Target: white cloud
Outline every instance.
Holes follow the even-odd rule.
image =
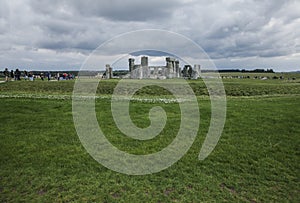
[[[300,62],[297,56],[300,52],[300,1],[292,0],[262,0],[216,0],[212,1],[196,0],[186,0],[182,1],[166,0],[141,1],[137,0],[121,1],[123,0],[98,1],[88,0],[84,1],[58,0],[30,0],[18,1],[2,0],[0,4],[0,66],[5,67],[30,67],[44,69],[52,68],[69,67],[79,68],[81,63],[88,54],[102,43],[117,35],[134,30],[152,28],[169,30],[185,35],[201,45],[204,49],[220,68],[243,67],[276,67],[276,70],[293,70],[300,69]],[[175,42],[167,42],[172,47],[176,46],[180,49],[179,45]],[[107,58],[111,52],[115,54],[115,50],[107,50]],[[187,53],[191,58],[195,57],[192,52]],[[124,46],[133,46],[125,42]],[[48,50],[45,54],[42,50]]]

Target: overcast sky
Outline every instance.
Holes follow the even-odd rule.
[[[66,0],[0,0],[0,68],[17,68],[32,70],[40,70],[79,69],[81,65],[89,54],[102,43],[122,33],[143,29],[162,29],[178,33],[187,37],[199,44],[214,62],[219,69],[230,68],[272,68],[277,71],[287,71],[300,70],[300,0],[213,0],[207,1],[195,0]],[[110,63],[113,57],[108,54],[103,63]],[[163,57],[157,57],[158,61],[164,66]],[[154,55],[152,61],[155,61]]]

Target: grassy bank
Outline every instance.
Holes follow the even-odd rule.
[[[268,95],[293,94],[300,94],[300,79],[294,80],[274,80],[244,79],[223,79],[223,82],[227,96],[245,96]],[[75,80],[63,81],[50,81],[52,82],[38,80],[33,82],[27,81],[14,81],[0,84],[0,94],[46,94],[71,95],[73,90]],[[115,79],[110,80],[101,80],[98,86],[97,91],[97,95],[107,95],[112,94],[119,80]],[[188,82],[197,96],[209,95],[205,84],[202,80],[189,80]],[[152,87],[146,87],[136,93],[141,96],[143,95],[152,96],[157,95],[161,96],[171,94],[162,88],[150,86]],[[132,82],[136,82],[133,79]],[[180,80],[178,83],[180,84]]]
[[[255,97],[247,97],[229,96],[227,102],[227,118],[223,134],[217,146],[210,156],[203,161],[198,161],[198,154],[208,129],[210,118],[210,102],[207,97],[201,97],[202,93],[197,93],[201,115],[200,129],[195,142],[188,152],[183,158],[166,170],[154,174],[143,176],[130,176],[114,172],[97,163],[85,150],[79,140],[73,124],[72,115],[71,98],[52,99],[24,97],[16,98],[0,98],[0,105],[2,109],[0,116],[0,202],[68,202],[72,201],[83,202],[208,202],[216,201],[243,202],[300,202],[299,191],[300,187],[299,180],[300,169],[299,142],[300,129],[299,84],[286,81],[260,81],[256,83],[246,80],[224,80],[225,90],[235,92],[255,90],[251,94]],[[99,121],[106,121],[101,126],[108,139],[119,149],[136,154],[152,153],[168,145],[176,135],[180,121],[178,104],[174,103],[167,104],[159,103],[167,112],[168,122],[166,127],[158,137],[148,141],[137,141],[124,136],[116,127],[111,115],[109,99],[98,99],[96,103],[97,117]],[[64,94],[71,94],[73,81],[51,82],[21,82],[0,84],[1,94],[29,94],[33,95]],[[133,121],[137,126],[144,127],[149,126],[148,111],[156,104],[141,102],[132,102],[130,110]],[[201,82],[190,81],[193,89],[202,88]],[[105,83],[108,89],[113,87],[117,81],[113,80]],[[152,95],[144,89],[141,95]],[[258,95],[265,95],[269,90],[269,97],[258,97]]]

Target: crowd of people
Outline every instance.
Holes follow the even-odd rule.
[[[72,74],[68,73],[59,73],[59,72],[53,75],[52,75],[50,71],[46,72],[41,72],[38,74],[33,74],[33,72],[29,72],[25,70],[21,72],[18,68],[14,72],[13,70],[9,71],[8,68],[5,68],[5,69],[3,72],[5,79],[6,82],[11,81],[16,81],[21,80],[22,77],[25,80],[34,81],[35,79],[48,80],[48,81],[53,80],[68,80],[73,79],[76,77]]]

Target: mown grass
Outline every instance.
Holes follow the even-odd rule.
[[[83,148],[76,134],[72,118],[71,99],[55,100],[28,98],[0,98],[0,105],[2,109],[0,116],[0,202],[68,202],[72,201],[81,202],[215,202],[225,201],[232,202],[299,202],[299,176],[300,172],[299,161],[300,110],[299,105],[299,83],[279,82],[261,81],[257,84],[251,81],[243,80],[230,80],[225,82],[225,88],[239,86],[231,91],[237,92],[249,86],[253,89],[263,89],[272,90],[272,94],[267,97],[228,97],[227,106],[227,118],[223,134],[217,146],[210,156],[203,161],[198,161],[198,155],[210,122],[210,102],[208,97],[198,97],[201,116],[201,123],[197,138],[190,150],[183,158],[166,170],[154,174],[143,176],[129,176],[112,171],[97,163]],[[96,103],[97,117],[103,131],[111,142],[120,149],[131,153],[140,154],[156,152],[169,144],[176,135],[180,121],[179,108],[177,103],[159,104],[166,110],[168,117],[167,126],[159,136],[150,141],[137,141],[124,136],[116,127],[110,112],[110,99],[98,99]],[[73,82],[43,82],[35,81],[34,83],[24,82],[13,82],[5,84],[0,84],[1,94],[22,93],[29,94],[66,94],[71,92]],[[158,104],[134,102],[130,105],[131,117],[136,125],[142,127],[149,125],[148,113],[150,108]],[[105,84],[111,88],[116,81],[110,81]],[[191,81],[191,86],[198,84]],[[289,90],[290,86],[296,89]],[[281,96],[272,96],[273,93]],[[281,88],[286,90],[281,93]],[[266,92],[255,94],[262,95]]]
[[[300,94],[300,77],[296,80],[278,80],[240,79],[223,79],[223,82],[227,96],[245,96],[268,95],[291,94]],[[38,80],[33,82],[25,81],[16,81],[5,83],[0,84],[0,92],[3,94],[64,94],[71,95],[73,90],[74,84],[74,80],[66,81],[50,81],[52,82]],[[119,79],[114,79],[110,80],[101,80],[98,86],[96,93],[100,95],[108,95],[113,94],[115,88],[118,83]],[[209,95],[205,83],[201,80],[192,80],[187,81],[197,96],[205,96]],[[160,96],[165,95],[169,95],[169,92],[159,87],[152,86],[150,87],[146,87],[136,93],[136,95],[144,96],[142,95],[152,96],[158,95]]]

